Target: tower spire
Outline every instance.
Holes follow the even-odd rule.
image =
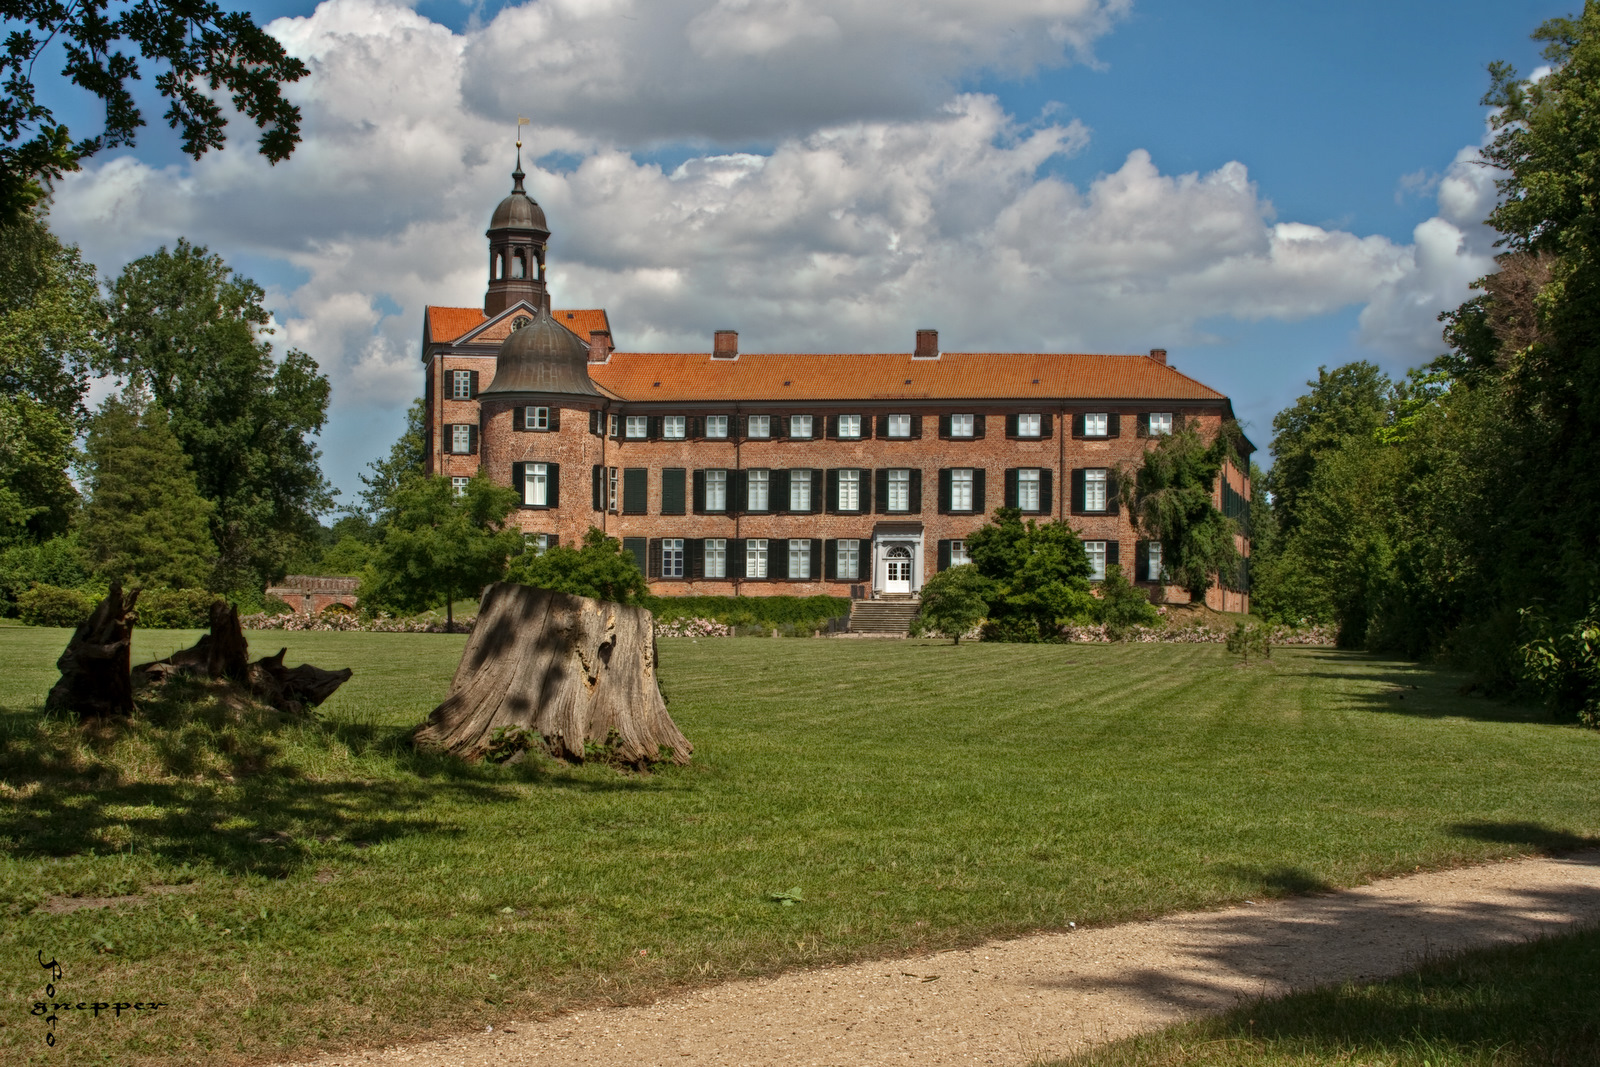
[[[512,175],[514,184],[511,192],[494,211],[487,234],[490,247],[489,278],[484,307],[487,314],[494,315],[523,300],[536,309],[548,307],[548,294],[545,287],[545,244],[550,236],[542,209],[527,193],[524,186],[525,174],[521,163],[522,129],[531,120],[518,116],[516,142],[516,165]]]

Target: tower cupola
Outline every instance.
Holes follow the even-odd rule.
[[[537,309],[550,307],[545,282],[546,243],[550,235],[542,209],[526,192],[520,158],[521,143],[519,138],[512,191],[495,209],[486,235],[489,241],[489,280],[484,306],[485,313],[492,316],[521,301],[526,301]]]

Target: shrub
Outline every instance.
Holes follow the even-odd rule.
[[[1269,659],[1271,652],[1271,639],[1273,631],[1271,625],[1252,625],[1240,620],[1226,639],[1226,647],[1229,652],[1241,656],[1247,664],[1252,655]]]
[[[96,601],[80,590],[35,582],[17,597],[18,617],[27,625],[57,627],[76,627],[86,620],[94,609]]]
[[[138,626],[153,629],[183,629],[204,628],[209,625],[209,612],[211,604],[218,599],[215,594],[203,589],[188,589],[176,590],[159,588],[142,590],[137,601]]]
[[[80,588],[90,582],[90,569],[75,535],[65,535],[34,544],[16,545],[0,551],[0,611],[8,615],[15,614],[17,601],[35,583],[64,588]]]
[[[1537,689],[1557,712],[1575,717],[1586,726],[1600,728],[1600,601],[1590,606],[1586,617],[1559,626],[1551,624],[1547,617],[1535,610],[1524,611],[1523,616],[1534,638],[1518,648],[1525,679]]]
[[[818,595],[810,597],[778,596],[760,597],[704,596],[669,597],[645,596],[641,602],[658,620],[685,619],[711,619],[728,625],[743,626],[765,625],[768,630],[790,624],[796,628],[813,632],[824,627],[828,619],[849,616],[850,599]]]
[[[921,612],[911,628],[916,635],[937,634],[951,637],[956,645],[960,638],[980,623],[988,615],[990,597],[996,592],[995,583],[981,575],[974,564],[960,564],[929,577],[923,587]]]
[[[1120,566],[1112,565],[1107,568],[1106,576],[1100,585],[1100,596],[1097,612],[1099,619],[1105,626],[1107,635],[1111,640],[1123,640],[1137,627],[1152,627],[1160,622],[1160,614],[1149,601],[1145,591],[1131,584],[1126,578]]]

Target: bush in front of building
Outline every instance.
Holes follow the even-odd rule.
[[[1146,592],[1128,581],[1119,565],[1107,566],[1106,576],[1099,586],[1098,620],[1105,626],[1107,636],[1112,640],[1124,640],[1139,627],[1154,627],[1160,623],[1161,617],[1154,605],[1150,603]]]
[[[68,588],[36,582],[17,596],[17,614],[19,619],[28,625],[51,627],[76,627],[86,620],[93,611],[98,599],[78,589]]]
[[[818,595],[808,597],[780,596],[741,597],[729,596],[644,597],[641,602],[659,621],[685,619],[707,619],[743,630],[759,628],[769,632],[775,629],[786,636],[796,634],[808,636],[826,628],[830,619],[847,617],[851,611],[849,598]]]

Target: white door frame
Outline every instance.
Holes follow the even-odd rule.
[[[875,534],[873,544],[872,595],[877,598],[885,593],[887,570],[888,550],[893,547],[902,547],[910,551],[911,573],[910,591],[913,595],[919,593],[924,580],[923,539],[921,532],[909,533]]]

